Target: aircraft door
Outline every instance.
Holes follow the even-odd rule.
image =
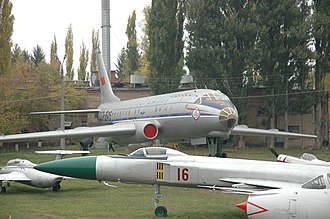
[[[297,200],[295,199],[290,199],[289,204],[289,217],[287,218],[292,219],[296,219],[297,217]]]

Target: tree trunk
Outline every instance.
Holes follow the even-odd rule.
[[[322,113],[321,101],[318,101],[315,107],[315,120],[314,125],[315,123],[314,131],[315,129],[315,135],[316,133],[317,137],[315,140],[315,146],[318,150],[321,146],[321,137],[322,139],[321,132],[321,121]]]

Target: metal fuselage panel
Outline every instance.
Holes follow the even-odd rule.
[[[229,99],[223,94],[219,93],[224,96],[224,100],[218,101],[214,101],[215,104],[211,106],[195,103],[201,96],[208,92],[216,92],[209,90],[195,90],[191,91],[188,91],[148,97],[137,99],[118,102],[103,104],[99,107],[100,111],[99,115],[99,119],[102,123],[107,124],[147,121],[151,122],[156,121],[159,126],[159,132],[157,138],[162,139],[183,141],[188,139],[204,137],[220,137],[224,138],[228,137],[230,133],[230,129],[221,125],[219,121],[219,116],[222,109],[229,106],[237,112],[235,107]],[[128,138],[115,138],[116,141],[121,142],[128,141]]]
[[[263,195],[257,196],[250,196],[248,200],[249,204],[247,208],[247,214],[249,219],[262,219],[266,218],[273,219],[286,219],[290,218],[309,219],[311,218],[316,219],[321,219],[328,218],[330,214],[330,210],[329,206],[330,200],[330,189],[307,189],[297,188],[295,189],[290,189],[286,190],[274,191],[278,194]],[[263,211],[259,209],[267,209],[267,211]]]
[[[190,186],[194,187],[200,185],[230,186],[232,184],[220,179],[245,179],[280,182],[292,183],[292,186],[297,186],[297,184],[301,184],[314,177],[325,172],[330,172],[330,167],[318,167],[295,164],[288,164],[273,162],[244,160],[240,159],[216,158],[194,156],[184,157],[180,156],[176,157],[170,157],[166,160],[148,159],[117,158],[105,156],[101,156],[97,158],[96,167],[96,180],[111,181],[132,182],[146,184],[159,184],[175,186]]]

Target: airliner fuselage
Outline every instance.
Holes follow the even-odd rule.
[[[157,138],[177,141],[182,142],[195,138],[208,137],[215,137],[228,138],[231,130],[237,125],[238,115],[236,108],[226,95],[218,91],[203,89],[199,89],[142,98],[137,99],[104,104],[100,105],[99,120],[105,124],[147,122],[151,122],[157,126],[158,132]],[[115,138],[120,142],[127,140],[127,138]],[[166,138],[170,135],[170,139]]]

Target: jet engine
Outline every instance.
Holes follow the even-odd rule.
[[[128,143],[133,142],[140,143],[149,141],[154,139],[158,136],[159,132],[160,124],[156,121],[137,121],[139,122],[134,122],[135,130],[135,131],[134,135],[122,137],[113,137],[112,140],[116,143],[120,144],[121,143]]]

